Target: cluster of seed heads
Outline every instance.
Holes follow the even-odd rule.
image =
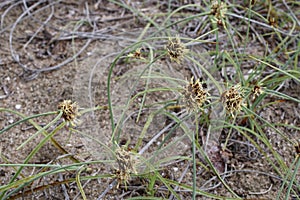
[[[76,102],[72,102],[71,100],[65,100],[58,105],[58,109],[62,111],[62,116],[66,121],[71,123],[73,125],[77,124],[76,123],[76,119],[79,115],[78,108],[79,108]]]
[[[209,94],[203,87],[199,79],[194,80],[194,77],[192,77],[190,81],[186,86],[183,91],[183,95],[185,104],[187,107],[189,111],[193,111],[197,110],[202,107],[203,103],[206,101],[207,97]]]
[[[190,81],[183,90],[182,94],[183,96],[184,102],[189,112],[199,110],[203,105],[209,95],[208,91],[204,89],[199,79],[195,80],[193,76]],[[237,111],[240,111],[242,106],[243,98],[240,92],[240,86],[236,86],[231,88],[223,93],[221,97],[221,101],[225,107],[226,111],[232,115]],[[177,35],[174,40],[169,39],[166,47],[169,56],[171,60],[180,63],[180,62],[188,51],[185,47],[181,42],[179,37]],[[212,5],[212,12],[217,19],[224,17],[227,9],[225,4],[215,1]],[[257,96],[261,94],[260,87],[255,87],[253,93]]]
[[[121,183],[126,183],[129,181],[131,173],[137,174],[136,167],[138,163],[138,161],[137,157],[133,152],[125,150],[126,149],[122,147],[118,147],[115,152],[116,157],[116,161],[118,165],[118,168],[116,172],[116,176],[118,180],[118,185]],[[79,108],[76,102],[72,102],[71,100],[65,100],[58,105],[58,109],[62,111],[62,116],[66,121],[71,123],[74,127],[76,125],[76,121],[78,116],[79,116],[78,108]]]
[[[234,112],[236,111],[240,111],[241,109],[242,104],[243,100],[243,97],[240,91],[240,85],[239,85],[231,87],[229,90],[228,90],[224,92],[221,96],[221,101],[223,104],[227,112],[233,115]]]
[[[119,184],[118,185],[121,183],[125,183],[125,184],[129,181],[131,173],[137,174],[136,167],[136,166],[138,163],[138,161],[136,155],[133,154],[133,152],[125,150],[126,149],[122,147],[118,147],[115,152],[116,156],[116,160],[118,165],[117,173],[116,174],[118,181]]]
[[[118,147],[115,152],[118,168],[115,173],[118,181],[118,187],[122,183],[127,183],[130,179],[131,174],[137,174],[136,167],[139,162],[137,156],[132,152],[127,150],[123,147]],[[183,89],[182,95],[186,106],[189,111],[196,111],[200,109],[203,105],[207,99],[209,95],[208,91],[204,89],[202,84],[199,79],[192,77],[187,85]],[[239,91],[240,87],[233,87],[224,92],[221,97],[221,101],[228,112],[232,114],[236,111],[240,111],[243,99]],[[173,39],[169,38],[166,49],[171,60],[179,64],[183,60],[185,55],[188,51],[183,43],[182,44],[178,35]],[[63,112],[62,117],[73,125],[76,118],[79,114],[78,111],[78,107],[77,103],[70,100],[65,100],[57,106]],[[218,20],[225,17],[225,14],[227,9],[224,3],[219,4],[216,0],[212,5],[212,10],[211,12],[215,17]],[[135,52],[129,54],[128,57],[132,57],[138,59],[143,59],[140,48],[135,50]],[[253,92],[254,92],[256,96],[260,94],[260,90],[256,87]]]
[[[225,3],[223,2],[218,2],[221,0],[215,0],[212,4],[211,9],[211,13],[214,17],[213,22],[218,23],[220,26],[222,23],[222,19],[225,19],[225,16],[227,12],[227,7]]]
[[[137,167],[138,161],[137,156],[132,152],[127,150],[123,147],[118,147],[115,152],[116,160],[118,167],[116,171],[116,176],[118,180],[118,187],[120,183],[126,183],[130,180],[131,174],[137,174],[136,165]],[[183,89],[182,95],[186,106],[189,111],[196,111],[200,109],[203,105],[207,99],[210,94],[203,86],[199,79],[192,77],[188,83]],[[222,94],[220,99],[224,106],[227,112],[233,115],[234,112],[241,110],[243,99],[244,99],[240,91],[240,86],[234,86],[227,90]],[[180,39],[178,35],[174,38],[169,38],[168,42],[166,46],[167,53],[171,60],[179,64],[184,58],[184,57],[188,51],[185,46]],[[70,100],[65,100],[58,105],[58,109],[62,111],[62,116],[66,121],[71,123],[72,125],[76,124],[76,119],[79,115],[77,103]],[[211,9],[211,13],[214,18],[214,22],[221,24],[223,19],[224,19],[227,11],[227,7],[225,3],[215,0],[212,4]],[[137,59],[144,59],[141,52],[140,48],[127,56]],[[261,89],[259,86],[255,86],[252,91],[255,97],[261,94]],[[295,146],[297,154],[300,154],[300,143]]]
[[[185,48],[185,46],[181,41],[178,35],[177,37],[176,35],[175,39],[173,39],[169,38],[168,43],[166,46],[166,48],[168,52],[169,58],[170,56],[171,61],[175,61],[176,63],[180,64],[180,63],[183,59],[185,55],[188,51],[189,50]]]

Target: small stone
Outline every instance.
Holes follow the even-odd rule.
[[[21,109],[21,104],[17,104],[16,106],[15,104],[15,108],[18,110]]]

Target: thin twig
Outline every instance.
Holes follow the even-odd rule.
[[[292,36],[293,37],[298,35],[300,33],[297,33],[294,35],[290,33],[285,32],[281,30],[267,24],[257,21],[253,19],[250,19],[246,17],[234,14],[235,13],[227,13],[227,15],[232,16],[237,18],[242,19],[246,21],[252,22],[253,23],[258,24],[262,26],[276,31],[288,36]]]
[[[117,184],[117,180],[115,178],[111,184],[109,184],[109,185],[97,199],[98,200],[102,200],[109,191]]]
[[[273,184],[271,184],[269,188],[267,190],[260,192],[253,192],[249,191],[249,194],[257,195],[261,195],[265,194],[269,192],[273,186]]]
[[[35,32],[31,37],[26,43],[23,47],[23,49],[26,49],[29,43],[31,43],[31,42],[35,37],[44,27],[47,23],[51,20],[54,13],[54,8],[55,7],[51,6],[51,12],[49,16],[48,17]],[[27,9],[27,7],[26,2],[24,2],[24,6],[25,4]],[[28,13],[30,13],[30,16],[31,14],[29,10]],[[33,18],[32,15],[31,17]],[[26,0],[22,0],[24,1]]]
[[[187,166],[178,180],[178,183],[181,183],[189,168],[190,167],[189,164]],[[175,186],[174,191],[177,191],[179,189],[179,185],[176,185],[176,188]],[[174,196],[172,193],[169,198],[169,200],[171,200],[175,197]]]
[[[3,28],[4,20],[7,13],[13,8],[17,6],[17,5],[22,3],[22,1],[16,1],[16,3],[12,4],[5,10],[1,16],[1,22],[0,31],[1,29],[0,34],[4,32],[6,29],[10,28],[10,26],[8,26],[5,28]],[[8,3],[6,4],[10,4],[11,2],[12,1],[8,0]],[[2,8],[1,4],[0,6],[0,10]]]
[[[70,200],[70,198],[68,194],[67,189],[65,185],[66,184],[61,184],[61,189],[62,187],[63,194],[65,198],[65,200]],[[62,174],[60,173],[57,175],[59,176],[58,180],[62,182],[64,180]]]
[[[291,15],[297,23],[298,25],[299,26],[300,26],[300,22],[298,18],[299,17],[296,17],[294,13],[287,4],[286,1],[287,0],[284,0],[282,1],[286,8],[287,8]]]
[[[13,47],[13,34],[17,25],[27,13],[31,10],[35,8],[41,4],[45,2],[45,0],[43,0],[38,2],[33,5],[20,15],[13,25],[10,32],[9,38],[9,42],[10,50],[12,57],[19,65],[20,66],[25,70],[29,70],[26,66],[21,63],[20,60],[19,56],[16,52]]]

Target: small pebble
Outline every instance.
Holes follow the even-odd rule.
[[[21,104],[17,104],[16,106],[15,104],[15,107],[18,111],[21,107]]]

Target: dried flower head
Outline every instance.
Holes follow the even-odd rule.
[[[231,87],[229,90],[228,90],[224,92],[221,96],[221,101],[223,104],[227,112],[233,115],[234,112],[236,111],[240,111],[242,106],[243,98],[241,94],[241,90],[240,85],[239,85]]]
[[[168,43],[166,47],[166,48],[168,52],[169,58],[170,56],[171,61],[174,61],[179,64],[183,60],[184,56],[188,51],[188,49],[186,49],[184,44],[182,43],[181,42],[179,36],[176,36],[175,39],[171,40],[173,39],[169,38]]]
[[[135,156],[133,152],[125,150],[125,148],[124,147],[120,147],[116,149],[116,160],[118,164],[118,167],[116,175],[118,180],[118,186],[120,183],[124,183],[126,184],[130,178],[130,174],[135,173],[133,174],[137,174],[136,167],[136,166],[138,163],[137,157]]]
[[[117,181],[117,186],[115,187],[119,188],[119,185],[123,183],[126,185],[128,184],[130,178],[130,174],[124,171],[123,171],[116,169],[114,173],[116,177]]]
[[[278,27],[278,17],[275,13],[271,11],[269,18],[268,16],[269,25],[274,27]]]
[[[194,77],[192,77],[190,81],[186,86],[183,91],[183,95],[185,103],[189,111],[191,111],[198,110],[203,104],[206,100],[208,95],[209,95],[208,91],[204,90],[204,89],[199,79],[194,80]]]
[[[76,118],[79,116],[78,107],[77,103],[75,102],[71,103],[73,102],[70,100],[65,100],[59,104],[58,107],[59,110],[62,110],[63,113],[62,116],[65,120],[69,122],[73,125],[75,126],[76,122]]]
[[[139,48],[137,49],[133,52],[129,54],[128,53],[128,57],[134,58],[137,59],[145,59],[142,55],[142,51],[141,53],[142,48]]]
[[[253,100],[261,94],[262,94],[263,91],[262,90],[261,86],[257,85],[255,85],[252,90]]]
[[[227,12],[227,7],[225,3],[220,0],[216,0],[212,2],[211,9],[211,14],[214,15],[214,19],[213,20],[214,22],[220,24],[218,25],[222,25],[222,19],[224,19]]]

